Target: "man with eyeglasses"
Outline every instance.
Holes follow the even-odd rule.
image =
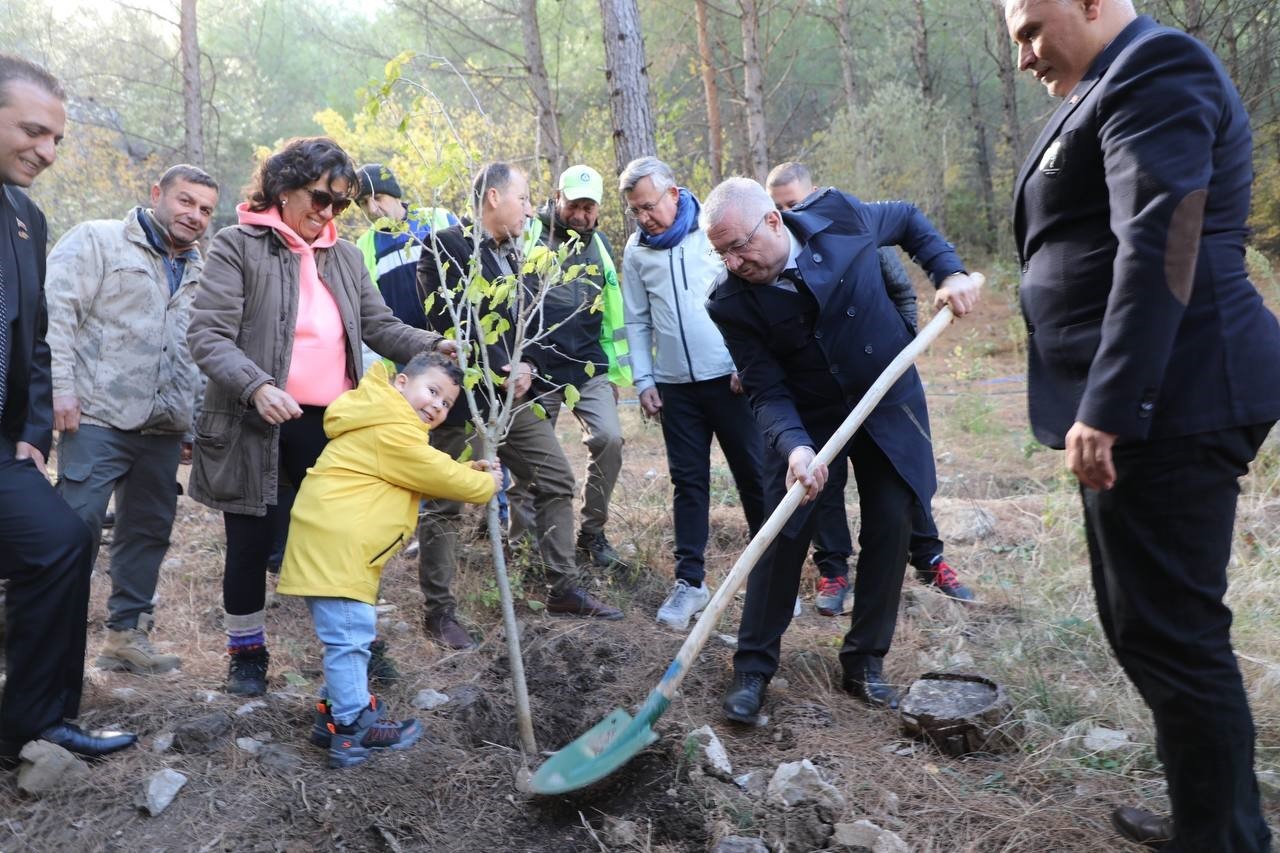
[[[795,481],[804,484],[806,503],[818,498],[829,476],[826,465],[810,470],[818,451],[913,335],[886,294],[875,247],[898,244],[920,263],[939,287],[936,304],[950,303],[958,317],[975,307],[978,284],[968,276],[952,247],[914,206],[904,202],[867,203],[833,190],[789,212],[779,212],[763,186],[747,178],[731,178],[712,191],[700,217],[711,244],[725,256],[726,271],[708,298],[707,307],[737,364],[770,453],[766,456],[766,506],[776,507]],[[883,665],[895,628],[914,502],[928,503],[936,487],[923,386],[912,368],[888,392],[832,464],[853,464],[860,497],[860,541],[852,622],[840,653],[843,688],[873,707],[897,708],[897,692],[883,677]],[[811,506],[802,506],[787,523],[750,577],[739,631],[733,682],[722,705],[725,715],[736,722],[754,722],[762,706],[769,681],[778,668],[780,648],[815,523]]]
[[[833,470],[830,482],[813,510],[817,517],[814,533],[814,561],[820,572],[816,609],[824,615],[839,615],[843,610],[844,599],[848,589],[848,560],[852,553],[844,494],[848,469],[840,466]],[[944,558],[944,550],[930,506],[926,504],[914,508],[908,562],[915,568],[918,580],[959,601],[972,601],[974,596],[971,590],[959,581],[956,571]],[[805,164],[792,161],[779,164],[769,174],[764,185],[778,210],[785,211],[816,202],[819,197],[836,190],[816,187]],[[917,332],[917,297],[906,270],[893,247],[880,247],[880,270],[886,291],[913,335]]]
[[[710,592],[705,582],[704,552],[709,534],[711,441],[714,435],[728,462],[752,536],[763,523],[762,442],[738,378],[734,361],[705,309],[706,293],[725,268],[698,223],[699,202],[689,190],[677,186],[671,168],[654,156],[633,160],[620,175],[620,189],[629,214],[639,227],[627,242],[623,262],[622,288],[633,376],[644,414],[661,422],[674,498],[675,580],[672,591],[657,612],[657,621],[680,630],[710,602]]]
[[[176,474],[181,457],[190,460],[193,411],[202,386],[186,342],[190,311],[204,261],[196,244],[206,231],[220,195],[216,181],[199,167],[183,164],[169,167],[151,189],[150,207],[135,207],[121,220],[88,221],[66,232],[49,255],[46,288],[52,368],[54,428],[61,432],[58,446],[59,492],[94,533],[95,555],[107,506],[114,493],[117,517],[111,544],[112,593],[108,601],[107,640],[96,662],[100,668],[146,674],[167,672],[180,667],[179,657],[157,651],[148,638],[154,623],[154,596],[175,516],[177,499]]]

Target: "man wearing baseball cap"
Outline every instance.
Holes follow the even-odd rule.
[[[578,561],[603,568],[621,567],[625,565],[604,534],[609,504],[621,467],[623,438],[616,407],[618,387],[631,385],[630,362],[618,277],[608,241],[597,228],[603,189],[602,175],[588,165],[574,165],[560,174],[556,196],[539,210],[525,234],[525,255],[569,245],[564,269],[582,265],[582,274],[551,289],[544,306],[546,327],[552,328],[541,356],[541,375],[534,383],[539,399],[554,424],[571,385],[579,396],[571,411],[580,423],[590,458],[584,489],[582,514],[577,541]],[[533,528],[528,487],[518,482],[512,492],[514,536]]]
[[[372,280],[398,319],[417,328],[427,328],[427,322],[417,290],[416,271],[423,244],[431,232],[458,224],[458,219],[442,207],[411,207],[402,200],[402,190],[394,174],[384,164],[372,163],[361,166],[357,173],[360,184],[356,199],[373,226],[357,240]]]

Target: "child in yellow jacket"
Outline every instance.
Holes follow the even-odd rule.
[[[478,503],[488,502],[501,484],[501,470],[481,462],[462,464],[428,445],[428,430],[443,423],[459,393],[462,374],[456,365],[439,355],[424,353],[412,359],[390,383],[385,365],[375,362],[356,388],[341,395],[325,411],[324,427],[330,441],[299,489],[292,511],[289,535],[277,592],[305,597],[318,635],[324,646],[325,697],[318,711],[326,717],[330,767],[348,767],[365,761],[374,749],[407,749],[422,735],[418,721],[384,719],[368,689],[369,647],[376,637],[376,603],[382,567],[409,539],[417,522],[419,501],[423,496]],[[325,738],[313,735],[312,741],[323,746]]]

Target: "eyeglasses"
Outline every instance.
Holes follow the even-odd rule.
[[[712,249],[712,253],[719,257],[722,261],[731,256],[736,256],[749,245],[765,220],[769,214],[764,214],[756,225],[745,238],[721,250]]]
[[[312,208],[317,213],[322,212],[325,208],[332,207],[334,217],[339,216],[351,205],[353,198],[335,195],[325,190],[316,190],[304,187],[303,189],[310,195]]]
[[[661,199],[634,207],[630,206],[625,208],[624,212],[628,217],[637,218],[643,213],[650,213],[661,203],[662,199]]]

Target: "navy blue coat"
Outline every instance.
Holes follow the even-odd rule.
[[[1015,233],[1022,269],[1021,302],[1028,329],[1030,419],[1037,438],[1048,446],[1063,448],[1067,431],[1076,420],[1128,440],[1178,436],[1275,420],[1280,414],[1280,328],[1245,275],[1244,248],[1252,176],[1249,120],[1232,82],[1214,55],[1196,39],[1140,16],[1109,44],[1048,122],[1031,151],[1015,186]]]
[[[45,216],[21,190],[0,183],[0,240],[6,240],[13,253],[3,252],[15,262],[5,266],[5,281],[9,320],[14,323],[7,376],[0,378],[7,383],[7,396],[0,433],[11,442],[25,441],[37,448],[47,457],[51,449],[53,426],[50,363],[50,351],[46,341],[47,318],[44,290],[47,232]]]
[[[808,293],[749,283],[727,272],[715,283],[707,302],[708,312],[723,334],[768,445],[784,457],[800,445],[820,448],[891,361],[915,336],[887,294],[877,249],[884,245],[900,245],[929,273],[935,284],[964,267],[953,249],[914,206],[904,202],[867,203],[830,188],[781,216],[802,247],[797,262]],[[894,385],[863,426],[926,507],[937,486],[926,405],[920,378],[913,367]]]

